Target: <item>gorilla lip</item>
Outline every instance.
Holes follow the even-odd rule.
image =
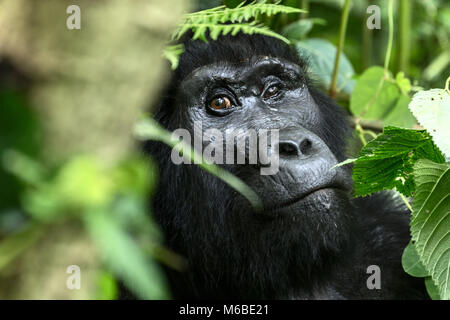
[[[291,199],[278,204],[273,205],[266,207],[264,207],[264,213],[278,211],[279,209],[283,209],[295,204],[303,201],[310,196],[311,196],[318,192],[322,191],[333,190],[337,190],[341,192],[346,192],[346,190],[343,186],[336,184],[329,184],[331,185],[326,185],[320,186],[316,188],[311,189],[304,193],[303,193],[297,197],[295,197]]]

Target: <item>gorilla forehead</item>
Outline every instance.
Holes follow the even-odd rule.
[[[304,73],[299,65],[283,58],[277,58],[266,56],[254,56],[238,63],[234,63],[229,61],[220,61],[205,65],[194,70],[184,79],[183,83],[198,82],[203,80],[210,81],[219,81],[223,80],[232,83],[244,83],[250,80],[255,80],[269,74],[278,74],[282,75],[290,80],[300,80],[304,75]]]
[[[179,66],[175,72],[175,77],[179,79],[183,79],[194,70],[202,66],[220,62],[241,63],[249,60],[249,57],[260,56],[264,56],[284,59],[292,62],[303,68],[306,64],[298,55],[294,49],[288,46],[280,40],[259,35],[249,35],[240,33],[234,36],[228,35],[219,37],[218,41],[211,41],[206,42],[198,40],[192,41],[192,34],[187,34],[181,42],[184,44],[185,50],[181,56]]]

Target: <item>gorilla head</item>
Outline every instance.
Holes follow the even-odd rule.
[[[358,276],[362,269],[335,276],[347,264],[354,270],[356,264],[364,265],[363,259],[351,261],[367,244],[360,238],[360,248],[354,245],[358,232],[364,232],[364,227],[354,222],[359,207],[351,199],[351,172],[347,167],[330,168],[345,158],[345,146],[350,130],[343,110],[314,88],[306,73],[306,64],[293,49],[278,40],[262,36],[239,34],[235,36],[223,36],[216,41],[185,41],[185,51],[154,116],[163,126],[172,131],[181,128],[186,129],[194,136],[195,127],[201,122],[203,132],[215,128],[225,137],[230,130],[256,130],[259,140],[261,129],[278,131],[279,139],[270,143],[267,151],[279,159],[279,170],[274,174],[262,175],[260,169],[266,165],[259,160],[252,164],[226,164],[221,166],[241,179],[257,193],[262,201],[264,209],[260,212],[253,210],[247,200],[219,179],[192,164],[174,164],[171,160],[171,149],[157,142],[146,142],[146,150],[156,159],[160,169],[159,189],[153,201],[154,215],[164,230],[169,247],[186,257],[189,263],[189,269],[183,273],[170,272],[175,297],[238,298],[343,298],[344,294],[335,280]],[[248,141],[240,148],[235,144],[232,149],[244,153],[248,161]],[[407,230],[403,225],[401,246],[407,244]],[[200,148],[205,148],[214,141],[203,138]],[[365,287],[365,279],[355,286]],[[394,255],[398,259],[399,249]]]

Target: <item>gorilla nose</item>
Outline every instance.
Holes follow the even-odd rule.
[[[291,158],[305,158],[320,152],[321,147],[321,143],[320,139],[313,134],[306,130],[289,130],[285,131],[281,131],[280,134],[278,146],[278,152],[280,157]]]
[[[295,156],[297,157],[310,155],[312,151],[312,143],[310,139],[306,138],[299,143],[291,140],[285,141],[280,141],[279,144],[279,155],[282,156]]]

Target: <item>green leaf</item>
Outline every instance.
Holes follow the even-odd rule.
[[[335,46],[327,40],[311,38],[296,43],[296,48],[300,55],[304,57],[308,57],[312,74],[316,77],[320,84],[326,89],[328,89],[331,83],[332,74],[334,67],[334,61],[337,50]],[[339,64],[337,88],[338,91],[342,91],[348,94],[352,93],[355,83],[353,79],[352,79],[355,73],[351,64],[347,57],[342,53]]]
[[[383,119],[394,106],[395,105],[400,94],[398,87],[394,84],[386,80],[385,70],[381,67],[375,66],[365,70],[356,83],[350,102],[350,109],[354,115],[369,120],[374,120]]]
[[[417,277],[426,277],[430,274],[426,270],[422,263],[421,264],[420,258],[412,242],[410,242],[403,252],[402,259],[402,265],[405,272],[412,276]]]
[[[32,218],[45,223],[51,222],[58,218],[62,218],[66,217],[67,202],[70,202],[53,183],[42,183],[36,188],[30,188],[25,191],[22,197],[22,205],[25,210]]]
[[[303,19],[292,23],[288,25],[282,30],[282,34],[286,37],[291,40],[299,40],[303,39],[312,28],[313,26],[313,22],[309,19]]]
[[[446,156],[450,158],[450,131],[449,127],[450,123],[450,95],[446,90],[440,89],[433,89],[426,91],[422,91],[415,94],[409,106],[409,108],[419,122],[433,138],[435,143]]]
[[[174,70],[178,67],[179,61],[179,57],[184,51],[184,45],[182,44],[179,44],[175,45],[167,46],[164,50],[163,54],[166,59],[168,59],[171,64],[171,69]]]
[[[61,195],[61,198],[67,199],[67,203],[75,207],[91,207],[104,205],[110,201],[117,187],[107,172],[96,158],[91,156],[74,156],[70,161],[66,163],[58,174],[55,181],[55,187]]]
[[[258,25],[256,19],[261,15],[271,16],[280,13],[297,13],[304,12],[304,10],[292,7],[281,5],[279,3],[271,4],[265,3],[266,1],[259,2],[253,2],[247,5],[240,5],[235,8],[227,8],[223,6],[196,12],[185,15],[184,19],[172,36],[173,39],[181,39],[179,38],[191,28],[194,33],[193,39],[200,39],[206,41],[206,32],[209,31],[212,39],[215,40],[221,34],[226,34],[231,32],[233,35],[239,32],[250,34],[257,33],[277,38],[289,44],[289,40],[264,26]],[[255,19],[255,21],[244,23],[250,19]]]
[[[404,77],[403,73],[398,73],[395,82],[391,77],[390,73],[386,73],[382,67],[375,66],[368,69],[361,75],[356,83],[355,88],[350,100],[350,109],[355,116],[368,120],[381,120],[385,126],[388,125],[404,127],[411,127],[417,122],[408,109],[408,105],[410,101],[408,93],[411,89],[410,80]]]
[[[212,40],[217,40],[220,34],[225,35],[231,33],[233,36],[240,32],[247,34],[259,34],[276,38],[286,43],[290,43],[288,39],[265,26],[252,21],[251,23],[241,23],[243,24],[236,23],[224,25],[209,23],[190,23],[186,25],[188,29],[192,29],[193,33],[194,33],[192,39],[199,39],[207,43],[206,32],[209,31]],[[175,39],[179,39],[178,34]]]
[[[47,174],[46,169],[38,162],[24,154],[15,150],[7,150],[2,154],[3,166],[6,171],[16,176],[21,180],[26,183],[34,186],[38,185],[44,181]]]
[[[141,250],[135,241],[126,233],[109,212],[102,210],[91,210],[83,216],[87,228],[90,233],[93,240],[97,244],[107,266],[141,299],[165,299],[169,297],[167,290],[167,285],[162,272],[159,267],[153,260],[146,257]]]
[[[425,130],[414,130],[391,127],[385,127],[382,134],[375,139],[369,142],[360,152],[353,168],[354,192],[356,196],[362,196],[383,190],[395,188],[400,192],[406,196],[411,196],[414,189],[414,181],[412,175],[413,165],[419,158],[425,158],[440,163],[445,161],[443,156],[434,144],[431,138]]]
[[[411,226],[412,240],[415,241],[415,246],[421,260],[432,279],[439,289],[440,297],[446,300],[450,299],[450,187],[450,163],[440,164],[427,160],[419,160],[414,166],[414,179],[416,186],[416,195],[414,199]]]
[[[412,128],[417,122],[417,121],[413,114],[409,111],[408,106],[411,100],[409,96],[404,95],[400,95],[395,105],[389,113],[385,117],[383,120],[383,124],[386,126],[395,126],[407,128]]]
[[[44,235],[46,230],[44,226],[40,225],[29,225],[23,230],[21,230],[16,233],[10,235],[3,239],[0,243],[0,270],[11,262],[15,258],[32,245]]]
[[[98,282],[99,290],[97,298],[99,300],[113,300],[117,299],[119,291],[119,290],[116,279],[113,276],[113,275],[108,272],[102,271],[100,275],[99,274]]]
[[[426,277],[425,280],[425,284],[427,292],[432,300],[441,300],[439,292],[439,289],[433,281],[431,277]]]
[[[316,18],[308,18],[306,19],[302,19],[294,22],[290,24],[283,28],[282,35],[291,40],[302,40],[312,29],[314,24],[319,24],[323,25],[327,22],[325,20]]]
[[[403,95],[407,96],[411,89],[411,83],[409,79],[404,76],[404,72],[398,72],[396,76],[396,82],[400,89],[403,94]]]

